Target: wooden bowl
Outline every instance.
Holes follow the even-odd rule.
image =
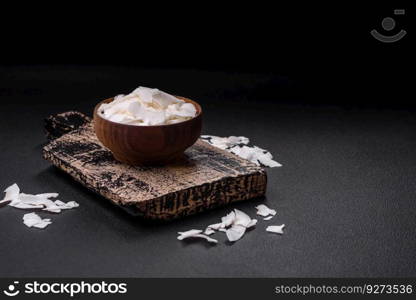
[[[177,96],[180,99],[186,102],[191,103],[196,107],[197,115],[193,118],[179,123],[163,125],[145,126],[123,124],[110,121],[100,116],[97,111],[101,104],[113,101],[113,97],[102,101],[95,106],[93,117],[94,119],[94,128],[96,135],[102,144],[110,150],[117,161],[133,165],[158,165],[165,164],[181,157],[186,149],[194,144],[200,136],[202,125],[202,110],[200,105],[194,101],[186,98]]]

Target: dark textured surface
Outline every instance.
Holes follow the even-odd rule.
[[[22,67],[0,69],[2,114],[0,121],[0,164],[2,168],[0,184],[3,189],[16,181],[26,193],[59,192],[63,201],[77,200],[81,207],[51,217],[54,223],[45,230],[28,229],[20,222],[24,211],[6,207],[0,208],[0,276],[135,276],[142,277],[235,276],[239,277],[262,276],[416,276],[416,184],[416,114],[413,110],[380,108],[335,107],[306,105],[314,95],[304,94],[302,98],[295,98],[299,88],[291,86],[290,80],[263,74],[162,70],[138,71],[128,68],[50,67]],[[272,222],[259,222],[256,229],[247,233],[242,240],[232,245],[225,243],[225,236],[217,233],[220,243],[214,247],[202,241],[180,242],[176,240],[176,231],[203,227],[219,220],[229,209],[224,208],[182,220],[160,225],[145,224],[89,192],[40,157],[44,139],[42,120],[48,115],[72,109],[89,112],[99,100],[134,89],[138,84],[157,87],[172,93],[187,96],[202,103],[205,114],[203,134],[232,135],[246,135],[257,145],[271,151],[284,166],[268,170],[269,179],[266,203],[279,211]],[[286,234],[281,237],[264,232],[266,224],[287,224]],[[254,216],[254,202],[233,205]],[[352,92],[360,92],[354,84],[346,81],[344,85]],[[334,99],[338,93],[330,93]],[[403,91],[398,100],[404,97]]]

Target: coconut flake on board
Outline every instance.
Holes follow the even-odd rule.
[[[259,147],[255,146],[247,146],[249,143],[249,139],[243,136],[239,136],[221,137],[209,135],[201,135],[201,139],[209,143],[214,146],[232,153],[237,155],[254,163],[260,165],[267,167],[279,167],[283,165],[273,160],[272,154],[268,151]]]
[[[201,138],[216,147],[226,150],[240,144],[246,145],[249,143],[249,139],[247,137],[241,136],[220,137],[216,136],[208,135],[201,135]]]
[[[277,233],[278,234],[282,234],[284,233],[283,230],[285,226],[285,224],[281,224],[283,225],[276,225],[268,226],[266,229],[267,232]]]

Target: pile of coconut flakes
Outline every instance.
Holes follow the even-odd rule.
[[[183,240],[189,238],[202,238],[212,243],[217,243],[219,241],[209,236],[217,232],[224,232],[230,242],[235,242],[243,237],[247,229],[254,227],[257,223],[257,219],[253,219],[241,210],[235,209],[231,212],[222,218],[220,223],[208,225],[205,231],[193,229],[183,232],[178,232],[179,236],[176,238],[179,240]],[[266,205],[262,204],[256,207],[258,215],[262,216],[264,221],[268,221],[276,215],[276,210],[268,208]],[[283,234],[283,230],[286,224],[274,225],[266,227],[266,231],[279,234]]]
[[[273,160],[272,154],[268,151],[259,147],[255,146],[248,146],[249,142],[250,142],[249,138],[243,136],[239,136],[221,137],[209,135],[201,135],[201,139],[216,147],[227,151],[237,155],[258,165],[266,167],[281,167],[282,165],[276,161]]]
[[[73,209],[80,205],[74,201],[64,202],[60,200],[50,200],[59,196],[59,193],[48,193],[36,194],[36,195],[21,193],[17,184],[15,183],[4,190],[5,194],[4,199],[0,201],[0,204],[8,202],[8,206],[14,207],[20,209],[35,209],[55,213],[59,213],[63,210]],[[34,212],[28,213],[23,216],[23,222],[26,226],[38,228],[42,229],[52,223],[51,219],[42,219],[39,215]]]

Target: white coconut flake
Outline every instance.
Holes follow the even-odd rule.
[[[261,205],[256,206],[257,211],[257,215],[263,216],[264,217],[268,217],[266,216],[272,215],[272,216],[276,215],[276,210],[272,209],[263,204],[259,204]]]
[[[207,227],[210,228],[214,230],[219,230],[220,228],[224,228],[224,226],[222,222],[220,223],[212,224]]]
[[[267,221],[272,219],[273,217],[274,216],[269,216],[262,219],[266,221]]]
[[[181,240],[188,237],[198,234],[202,233],[202,230],[190,229],[192,230],[190,230],[183,232],[178,232],[179,236],[178,235],[178,240]]]
[[[202,234],[196,234],[198,235],[194,235],[193,237],[202,238],[206,239],[208,242],[213,243],[218,243],[218,240],[212,238],[206,235]]]
[[[235,212],[233,211],[231,212],[225,216],[221,218],[222,223],[223,227],[224,229],[224,227],[228,227],[232,225],[236,217]]]
[[[232,147],[239,144],[246,144],[246,146],[249,142],[249,138],[242,136],[232,136],[228,137],[228,142],[230,145],[230,147]]]
[[[258,219],[251,219],[251,220],[247,226],[246,227],[246,228],[250,228],[256,225],[258,221],[256,220]]]
[[[234,242],[240,239],[244,234],[246,230],[246,227],[241,225],[234,225],[225,231],[228,239],[230,242]]]
[[[234,242],[242,238],[242,237],[246,231],[246,229],[252,227],[256,225],[257,221],[256,219],[251,219],[247,214],[240,210],[234,209],[235,210],[222,218],[222,223],[223,227],[218,230],[226,233],[227,237],[230,242]]]
[[[249,139],[243,136],[239,136],[221,137],[209,135],[201,135],[201,139],[202,139],[214,146],[232,153],[237,155],[258,165],[261,165],[267,167],[281,167],[282,165],[276,161],[273,160],[272,154],[268,151],[259,147],[255,146],[247,146],[249,143]]]
[[[213,229],[208,227],[204,232],[205,235],[211,235],[215,233],[215,229],[214,231]]]
[[[34,227],[42,229],[52,223],[50,219],[43,219],[38,215],[35,213],[28,213],[23,216],[23,222],[26,226],[30,227]]]
[[[14,184],[5,189],[4,192],[6,193],[4,199],[0,201],[0,203],[6,202],[9,201],[17,201],[20,190],[17,184],[15,182]]]
[[[249,143],[249,139],[247,137],[241,136],[219,137],[217,136],[207,135],[201,135],[201,138],[214,146],[222,149],[225,150],[229,149],[237,145],[243,144],[247,144]]]
[[[233,225],[240,225],[246,227],[250,224],[251,220],[251,218],[245,213],[237,209],[234,209],[235,216],[234,220]]]
[[[278,234],[282,234],[284,233],[283,230],[285,226],[285,224],[281,224],[283,225],[278,225],[268,226],[266,229],[267,232],[277,233]]]
[[[204,234],[202,234],[202,230],[197,230],[193,229],[188,231],[182,232],[178,232],[179,236],[177,238],[178,240],[182,240],[188,238],[201,238],[205,239],[209,242],[213,243],[217,243],[219,242],[215,239],[211,238],[208,236]]]
[[[278,167],[282,166],[281,164],[273,160],[272,157],[271,153],[266,150],[260,148],[256,146],[252,147],[246,146],[239,147],[241,146],[237,146],[232,148],[229,151],[258,165],[262,165],[268,167]]]

